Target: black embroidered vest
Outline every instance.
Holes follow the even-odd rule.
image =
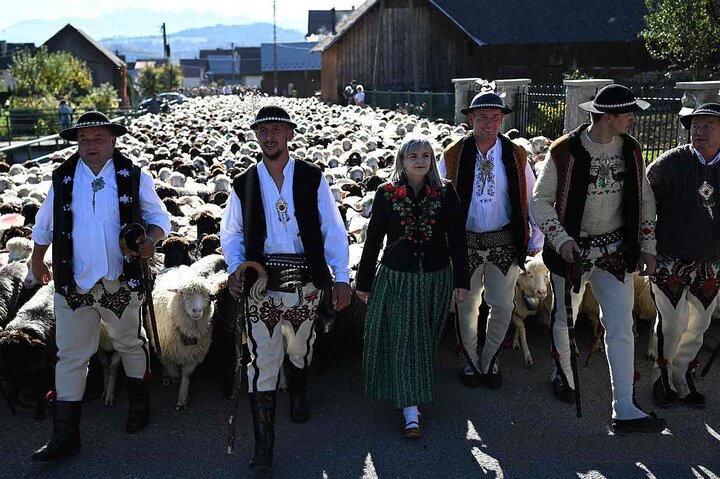
[[[304,250],[304,254],[311,270],[314,285],[319,288],[330,285],[331,277],[325,258],[320,223],[317,192],[321,179],[321,171],[316,166],[301,160],[295,160],[293,182],[293,199],[296,217]],[[267,236],[265,211],[264,211],[257,165],[252,165],[235,179],[233,188],[241,202],[246,260],[264,263],[264,244]],[[253,270],[249,270],[244,286],[249,290],[256,278]]]
[[[76,169],[79,161],[79,154],[75,153],[52,172],[52,181],[54,193],[53,212],[53,271],[56,291],[65,296],[75,294],[77,286],[73,274],[73,244],[72,231],[73,227],[72,194]],[[121,228],[130,222],[142,223],[139,198],[140,168],[116,149],[112,152],[116,178]],[[139,258],[125,256],[123,262],[123,272],[119,280],[126,281],[130,291],[142,291],[144,286]]]

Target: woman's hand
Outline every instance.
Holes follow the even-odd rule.
[[[466,301],[469,295],[469,290],[460,288],[455,288],[454,293],[455,291],[455,299],[456,303],[460,303]]]
[[[369,294],[370,293],[357,290],[356,289],[356,294],[360,300],[364,303],[367,303],[369,299]]]

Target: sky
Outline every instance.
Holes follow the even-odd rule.
[[[124,0],[120,2],[111,2],[99,0],[43,0],[13,1],[4,2],[0,16],[0,30],[26,20],[52,20],[70,17],[83,17],[92,18],[121,9],[141,9],[161,11],[171,10],[178,11],[193,11],[199,13],[214,13],[223,15],[248,17],[253,21],[272,22],[273,16],[272,0],[216,0],[208,2],[193,0]],[[334,7],[339,10],[361,5],[365,0],[277,0],[277,18],[279,26],[304,31],[307,27],[307,11],[329,9]]]

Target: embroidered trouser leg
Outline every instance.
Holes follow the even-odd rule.
[[[701,262],[690,263],[670,260],[660,257],[658,271],[651,286],[654,300],[658,311],[654,331],[658,347],[658,359],[653,370],[653,381],[661,377],[661,363],[666,365],[668,375],[669,387],[677,391],[679,397],[684,397],[690,392],[685,375],[689,369],[693,369],[692,365],[703,343],[703,336],[710,324],[718,301],[717,284],[717,277],[720,273],[718,265]]]
[[[285,340],[287,344],[287,353],[292,364],[299,368],[308,367],[311,362],[315,337],[314,326],[322,293],[311,283],[302,288],[301,292],[286,293],[270,291],[259,301],[248,298],[248,311],[246,315],[246,324],[250,357],[247,371],[249,392],[276,391],[280,369],[285,355]]]
[[[581,279],[581,289],[579,293],[571,295],[573,321],[575,320],[585,287],[589,282],[600,306],[600,320],[605,330],[605,345],[609,368],[613,398],[612,407],[614,419],[632,419],[645,416],[645,413],[635,407],[633,399],[634,365],[634,343],[632,310],[633,306],[633,283],[631,274],[625,274],[622,281],[613,274],[596,266],[590,266]],[[571,350],[569,345],[564,291],[565,287],[565,279],[553,273],[552,280],[555,297],[555,306],[552,319],[553,344],[557,360],[569,385],[574,388],[570,363]]]
[[[97,351],[100,334],[100,321],[104,320],[114,348],[121,354],[126,373],[130,377],[141,378],[149,368],[149,358],[144,330],[140,323],[139,314],[140,300],[137,293],[130,292],[125,285],[116,281],[97,284],[86,294],[76,294],[67,299],[59,294],[55,293],[56,339],[58,350],[58,362],[56,366],[56,385],[57,399],[63,401],[81,401],[84,395],[88,364],[92,355]]]
[[[485,250],[469,249],[471,272],[471,290],[467,300],[457,305],[458,334],[468,359],[476,369],[483,373],[487,373],[502,343],[510,323],[514,306],[514,289],[519,271],[514,256],[514,246],[492,248]],[[481,359],[478,354],[477,344],[478,332],[478,309],[482,300],[483,293],[490,309],[486,327],[486,337]]]

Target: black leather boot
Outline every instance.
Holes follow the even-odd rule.
[[[52,405],[54,428],[50,440],[43,446],[33,453],[32,461],[37,462],[47,462],[72,457],[80,452],[81,446],[79,428],[82,401],[54,401]]]
[[[293,365],[291,361],[287,360],[288,384],[291,413],[291,420],[296,423],[305,423],[310,417],[310,411],[306,396],[307,385],[309,374],[309,367],[301,369]]]
[[[127,378],[127,392],[129,405],[129,409],[126,424],[126,431],[129,433],[136,433],[142,431],[147,425],[149,421],[150,408],[149,389],[149,382],[142,379],[132,378]]]
[[[268,469],[272,466],[274,437],[274,424],[276,404],[276,391],[268,391],[266,392],[260,392],[248,393],[250,402],[255,440],[255,452],[248,466],[253,469]]]

